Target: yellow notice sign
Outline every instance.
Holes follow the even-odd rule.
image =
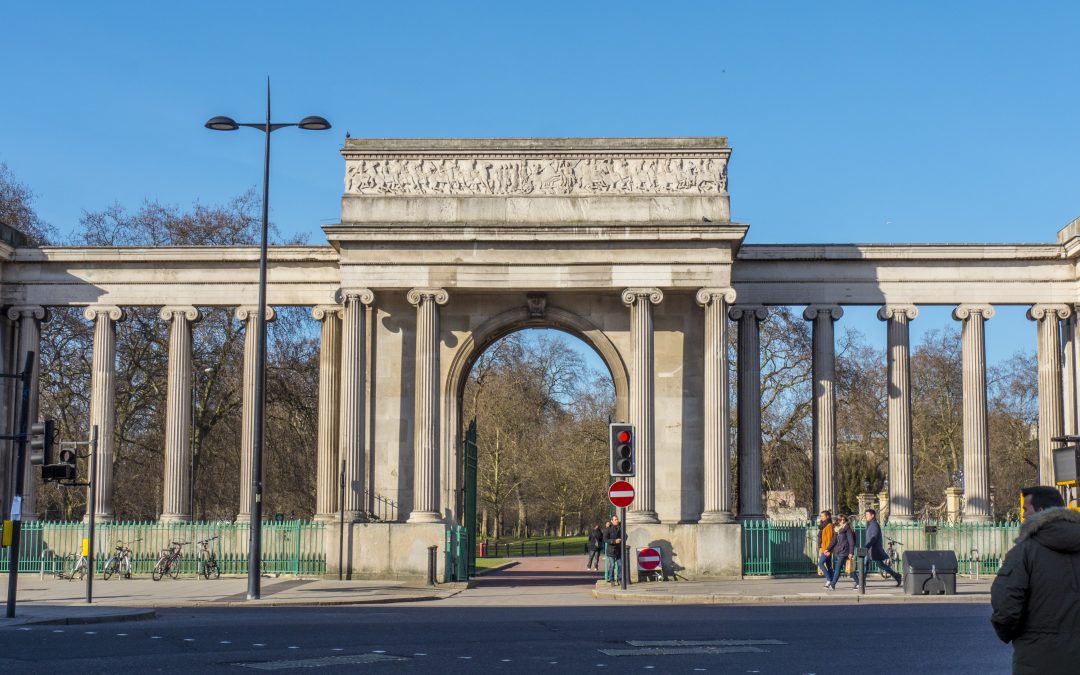
[[[89,538],[82,538],[82,556],[89,556]]]
[[[0,538],[0,545],[7,547],[11,546],[11,543],[13,531],[13,524],[11,520],[4,520],[2,527],[2,538]]]

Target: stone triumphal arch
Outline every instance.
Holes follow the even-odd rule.
[[[912,519],[912,459],[908,328],[920,305],[949,305],[963,328],[965,519],[990,519],[983,326],[998,305],[1027,305],[1038,332],[1041,480],[1052,480],[1051,436],[1077,431],[1076,320],[1080,221],[1064,227],[1054,243],[1030,245],[743,245],[748,226],[731,222],[727,174],[730,149],[724,138],[664,139],[346,139],[341,222],[324,228],[328,245],[272,247],[269,258],[268,301],[273,306],[310,306],[321,331],[316,518],[331,522],[342,508],[348,525],[346,564],[354,575],[418,575],[424,572],[428,545],[443,547],[446,528],[459,520],[461,392],[474,359],[492,340],[523,327],[555,327],[578,335],[597,351],[614,377],[618,417],[638,425],[638,497],[629,514],[631,545],[654,543],[688,576],[740,575],[741,519],[762,515],[759,326],[773,306],[800,305],[813,331],[815,505],[836,506],[834,325],[847,305],[876,306],[888,337],[890,516]],[[91,421],[102,429],[99,518],[111,519],[115,357],[114,330],[128,306],[155,306],[171,327],[162,520],[188,520],[191,326],[207,306],[229,306],[248,328],[254,323],[258,261],[257,248],[155,248],[19,247],[0,242],[0,355],[7,373],[37,346],[52,306],[80,306],[94,327]],[[373,522],[368,516],[381,496],[398,502],[397,518]],[[2,459],[5,509],[11,504],[13,452],[5,442]],[[729,385],[737,388],[737,432],[732,445],[727,426]],[[737,380],[728,384],[728,330],[737,332]],[[7,387],[0,412],[10,429],[17,399]],[[337,539],[328,536],[327,562],[336,574]],[[22,512],[32,518],[34,481],[30,481]],[[737,456],[738,504],[728,473]],[[250,427],[252,391],[245,391],[245,428]],[[343,460],[348,483],[340,494],[337,474]],[[250,457],[250,433],[244,432],[242,456]],[[244,369],[252,367],[250,339]],[[248,517],[242,500],[236,517]]]

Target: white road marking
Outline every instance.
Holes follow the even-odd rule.
[[[727,646],[772,645],[784,645],[788,643],[774,639],[748,639],[744,640],[730,639],[718,639],[716,640],[671,640],[657,641],[627,640],[627,644],[637,647],[674,647]]]
[[[154,640],[158,639],[162,639],[161,636],[151,636],[150,640],[151,639],[155,639]]]
[[[220,641],[219,644],[227,645],[232,643],[230,642],[232,641],[225,640],[224,641]]]
[[[25,627],[21,627],[17,630],[22,631],[29,631],[33,629]]]
[[[299,649],[299,646],[288,646],[288,649]]]
[[[245,663],[237,663],[233,665],[263,670],[271,670],[305,668],[371,663],[385,661],[404,661],[408,658],[398,656],[368,653],[368,654],[323,657],[310,659],[273,661],[269,662]]]
[[[462,660],[469,660],[473,658],[472,656],[459,656],[458,658]]]
[[[511,659],[501,659],[501,662],[511,662]]]
[[[55,629],[51,631],[54,633],[64,633],[65,631],[61,629]]]
[[[264,647],[267,646],[263,643],[253,643],[252,646],[255,647]]]
[[[85,631],[84,634],[89,635],[96,635],[96,631]]]
[[[332,648],[332,651],[342,651],[345,649],[341,648]]]
[[[372,653],[380,654],[384,654],[386,653],[385,650],[372,650]]]
[[[734,646],[728,647],[708,646],[700,647],[671,647],[649,648],[617,649],[601,649],[600,652],[608,656],[618,657],[623,656],[652,656],[675,655],[709,655],[733,653],[763,653],[767,650],[752,646]]]
[[[184,640],[182,641],[188,642],[192,642],[196,641],[192,638],[184,638]]]
[[[414,653],[413,656],[418,657],[428,656],[427,655],[427,653]]]
[[[129,635],[126,633],[117,633],[116,636],[123,637]]]

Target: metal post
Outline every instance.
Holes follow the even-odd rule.
[[[346,482],[346,462],[342,459],[341,466],[341,470],[339,482],[339,510],[340,508],[339,519],[339,581],[343,580],[343,565],[344,527],[345,523],[344,514],[344,494]]]
[[[249,554],[247,599],[259,599],[261,595],[260,584],[262,490],[262,458],[264,429],[266,326],[265,316],[266,305],[269,174],[271,129],[270,114],[270,87],[268,79],[267,86],[265,133],[264,171],[257,313],[256,320],[256,364],[254,400],[253,456],[251,466],[251,498],[250,507],[251,529]]]
[[[858,548],[857,551],[858,558],[857,565],[859,572],[859,593],[865,596],[866,582],[868,571],[869,550],[865,548]]]
[[[26,441],[29,422],[29,406],[32,371],[36,356],[35,352],[27,351],[23,372],[20,377],[22,384],[22,395],[16,443],[17,452],[15,482],[15,490],[11,508],[12,530],[9,563],[8,593],[6,611],[7,618],[15,618],[21,526],[21,516],[26,456]]]
[[[429,586],[436,587],[436,556],[437,546],[432,545],[428,547],[428,578],[427,582]]]
[[[95,520],[97,481],[97,469],[96,465],[98,438],[98,425],[93,425],[91,429],[90,442],[89,496],[88,517],[88,540],[86,594],[86,600],[88,604],[92,603],[92,585],[95,572]]]
[[[620,564],[621,590],[627,590],[628,586],[628,549],[626,539],[626,525],[625,521],[626,511],[626,507],[620,507],[620,557],[619,555]]]

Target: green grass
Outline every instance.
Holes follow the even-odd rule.
[[[569,548],[572,545],[579,545],[583,547],[587,542],[588,539],[587,534],[569,537],[546,536],[522,538],[514,538],[512,537],[500,539],[481,539],[478,541],[486,541],[493,544],[497,543],[501,545],[508,544],[512,544],[516,545],[523,542],[531,548],[534,544],[544,547],[549,543],[556,545],[563,543]]]
[[[477,570],[489,569],[510,562],[510,560],[506,558],[476,558],[476,566]]]

